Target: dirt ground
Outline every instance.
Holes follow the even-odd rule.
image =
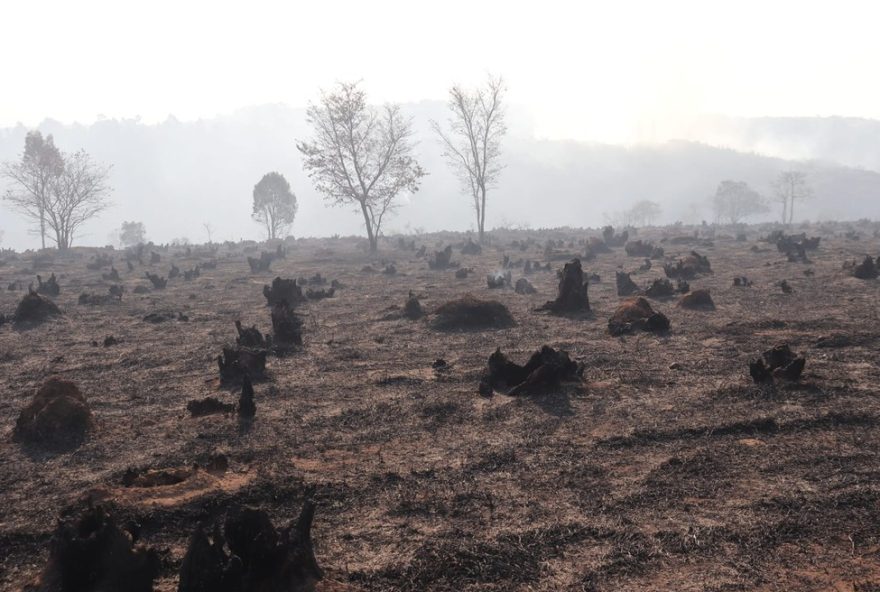
[[[793,590],[880,591],[880,324],[879,281],[854,279],[842,267],[843,261],[880,253],[873,225],[853,225],[861,240],[844,237],[845,225],[807,228],[823,240],[809,263],[792,263],[761,238],[769,229],[751,227],[745,241],[717,235],[711,246],[659,241],[693,233],[689,228],[657,228],[637,235],[664,247],[668,261],[695,250],[709,257],[714,273],[691,281],[691,288],[709,288],[717,309],[711,312],[683,310],[672,300],[651,302],[672,321],[669,335],[608,336],[607,320],[617,306],[614,270],[637,270],[642,261],[617,248],[583,265],[602,279],[588,288],[593,314],[567,318],[534,310],[556,295],[556,272],[595,230],[497,231],[481,255],[460,255],[464,234],[414,237],[431,252],[454,244],[453,258],[476,273],[457,280],[454,270],[429,271],[427,260],[389,240],[373,258],[356,239],[298,240],[268,273],[250,274],[242,245],[221,245],[216,254],[174,247],[161,251],[162,263],[127,269],[119,251],[113,255],[127,291],[121,303],[79,305],[80,292],[105,293],[110,283],[85,266],[97,250],[82,249],[36,266],[32,254],[0,253],[0,313],[12,313],[35,274],[59,276],[61,318],[28,330],[0,325],[0,589],[15,590],[39,573],[59,511],[88,494],[112,507],[118,520],[138,523],[141,543],[159,550],[163,569],[156,590],[176,591],[179,564],[194,525],[221,517],[233,503],[265,508],[279,525],[294,519],[309,491],[319,506],[312,532],[326,590],[674,590],[678,591]],[[305,346],[293,355],[269,358],[267,379],[255,384],[257,414],[248,430],[233,416],[189,417],[186,402],[211,395],[234,404],[237,390],[219,386],[216,355],[235,338],[235,319],[269,332],[272,324],[261,287],[275,277],[309,277],[317,272],[344,285],[332,298],[305,303]],[[42,382],[54,374],[78,383],[96,419],[86,441],[73,451],[53,454],[12,442],[14,421]],[[584,382],[539,397],[478,396],[479,376],[496,347],[521,363],[544,343],[564,349],[585,365]],[[467,292],[505,303],[517,323],[511,328],[473,332],[441,332],[430,327],[431,310]],[[772,389],[751,384],[747,361],[779,342],[808,357],[801,383]],[[230,471],[150,488],[123,487],[126,469],[181,469],[219,452],[229,457]],[[503,254],[553,265],[529,276],[538,294],[486,288],[486,274],[500,269]],[[167,289],[134,295],[147,270],[166,275],[173,261],[182,271],[213,257],[219,264],[194,281],[170,280]],[[429,317],[414,322],[400,314],[409,291],[418,295]],[[640,287],[663,275],[661,260],[632,276]],[[189,320],[143,321],[152,312],[184,313]],[[396,265],[396,276],[361,271],[367,264],[380,271],[388,261]],[[547,239],[564,239],[556,254],[544,253]],[[745,275],[753,287],[733,287],[733,277]],[[447,371],[431,369],[438,357],[448,361]],[[778,285],[784,278],[795,290],[785,295]],[[109,334],[120,341],[110,348],[100,345]],[[525,252],[510,244],[531,239]]]

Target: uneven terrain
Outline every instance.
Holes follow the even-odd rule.
[[[599,233],[585,230],[496,232],[480,255],[461,255],[462,235],[413,237],[429,254],[452,243],[454,260],[476,272],[460,280],[453,270],[429,270],[428,259],[389,240],[371,257],[357,239],[297,240],[268,272],[250,273],[243,245],[157,249],[163,261],[127,269],[121,251],[109,252],[127,290],[120,303],[78,304],[80,292],[105,293],[110,283],[85,266],[99,250],[83,249],[35,263],[33,254],[0,253],[0,313],[11,314],[37,273],[58,275],[62,316],[33,328],[0,327],[0,590],[16,590],[40,572],[59,513],[85,496],[107,504],[121,520],[138,524],[139,543],[158,549],[163,564],[156,590],[176,590],[179,565],[193,527],[219,517],[235,503],[265,508],[279,524],[294,519],[307,495],[318,503],[312,535],[326,590],[829,590],[880,591],[880,283],[853,278],[842,263],[880,253],[874,226],[864,223],[847,239],[842,224],[802,229],[823,239],[808,263],[793,263],[762,238],[766,229],[750,228],[744,241],[722,234],[689,245],[671,239],[707,229],[658,228],[641,231],[637,237],[663,247],[669,262],[696,250],[709,258],[714,273],[690,281],[691,289],[709,288],[717,310],[691,311],[677,307],[675,298],[650,302],[671,320],[671,333],[610,337],[606,322],[619,303],[613,273],[637,270],[644,259],[627,257],[622,246],[582,264],[602,279],[589,285],[591,315],[559,316],[535,310],[556,295],[556,269],[585,250],[579,242]],[[269,358],[267,379],[255,383],[256,418],[247,428],[233,414],[190,418],[186,402],[211,395],[234,404],[239,389],[219,386],[216,358],[224,344],[235,343],[235,320],[268,332],[271,325],[262,287],[276,277],[310,277],[316,273],[343,284],[333,297],[298,306],[305,319],[304,348],[289,355]],[[85,442],[69,452],[49,452],[12,441],[12,430],[20,411],[50,375],[74,381],[90,404],[95,422]],[[480,376],[496,347],[520,363],[544,344],[563,349],[585,365],[584,381],[541,396],[478,395]],[[509,308],[517,324],[497,331],[437,331],[430,324],[433,309],[466,293],[499,300]],[[771,387],[752,384],[747,361],[780,342],[807,356],[806,370],[799,383]],[[221,452],[229,458],[229,471],[154,487],[124,487],[126,470],[183,469]],[[503,255],[552,265],[528,276],[538,293],[519,296],[511,288],[487,289],[486,274],[500,270]],[[172,262],[184,271],[213,257],[219,264],[193,281],[170,279],[167,289],[135,294],[147,270],[166,276]],[[401,314],[411,290],[429,315],[413,322]],[[664,274],[659,259],[650,270],[631,275],[639,287]],[[146,322],[146,314],[173,312],[165,322]],[[753,287],[733,287],[737,276],[747,276]],[[548,239],[564,241],[552,254],[544,248]],[[392,261],[397,275],[380,273]],[[103,347],[109,334],[119,343]],[[783,294],[781,279],[794,289]]]

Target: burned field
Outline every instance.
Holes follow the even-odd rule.
[[[743,237],[697,235],[700,229],[655,229],[624,237],[586,231],[496,232],[479,250],[462,235],[444,234],[386,243],[374,258],[354,239],[300,240],[274,252],[241,245],[158,249],[127,266],[120,252],[81,249],[62,257],[0,254],[0,390],[0,589],[12,590],[65,575],[64,549],[77,544],[77,515],[110,540],[130,571],[106,576],[157,590],[195,590],[202,579],[233,590],[280,589],[279,580],[321,590],[880,590],[880,284],[863,259],[880,254],[874,225],[840,226],[806,227],[803,240],[752,226]],[[241,533],[267,541],[266,549],[243,546]],[[508,369],[512,378],[499,379],[489,366]],[[630,274],[619,297],[616,273]],[[524,277],[535,291],[513,288]]]

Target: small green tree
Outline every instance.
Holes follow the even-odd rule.
[[[718,185],[713,201],[716,222],[726,221],[732,224],[738,224],[745,218],[766,212],[769,210],[760,194],[749,187],[747,183],[740,181],[725,180]]]
[[[129,221],[124,221],[121,226],[119,237],[121,244],[125,247],[132,247],[146,242],[146,233],[144,224],[140,222]]]
[[[253,219],[265,227],[268,239],[278,239],[293,223],[298,207],[297,200],[288,182],[282,174],[275,172],[271,172],[264,175],[253,191]]]

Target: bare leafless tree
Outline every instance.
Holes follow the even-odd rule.
[[[53,184],[58,178],[63,168],[63,157],[54,142],[51,134],[44,139],[41,132],[35,130],[27,133],[25,140],[25,148],[20,160],[3,163],[0,169],[0,175],[8,181],[11,186],[7,191],[6,198],[17,210],[38,224],[42,247],[46,247],[46,205],[50,199]]]
[[[777,178],[774,185],[776,194],[776,199],[783,205],[782,218],[783,224],[789,224],[793,223],[794,207],[796,201],[807,199],[812,196],[812,190],[808,183],[806,173],[799,171],[783,171]]]
[[[489,76],[485,87],[468,90],[456,85],[450,89],[449,108],[451,112],[447,131],[436,121],[431,122],[433,128],[438,135],[444,148],[444,155],[467,191],[472,197],[477,220],[479,239],[483,240],[485,229],[487,190],[495,185],[503,167],[500,162],[501,150],[501,141],[506,131],[503,97],[506,89],[502,79]]]
[[[333,92],[323,93],[319,104],[311,104],[307,111],[307,120],[315,133],[311,140],[297,143],[297,147],[304,157],[303,165],[319,192],[335,205],[354,204],[363,216],[371,251],[377,250],[383,219],[396,208],[396,200],[402,192],[416,192],[425,173],[412,155],[411,120],[403,116],[398,105],[386,105],[381,110],[367,105],[365,92],[361,90],[358,83],[340,83]]]
[[[111,189],[108,185],[110,166],[95,163],[85,151],[81,150],[72,154],[63,154],[63,169],[60,175],[52,182],[48,200],[45,204],[45,214],[47,226],[55,233],[56,246],[60,250],[65,250],[71,247],[76,233],[83,224],[110,206],[108,198]]]

